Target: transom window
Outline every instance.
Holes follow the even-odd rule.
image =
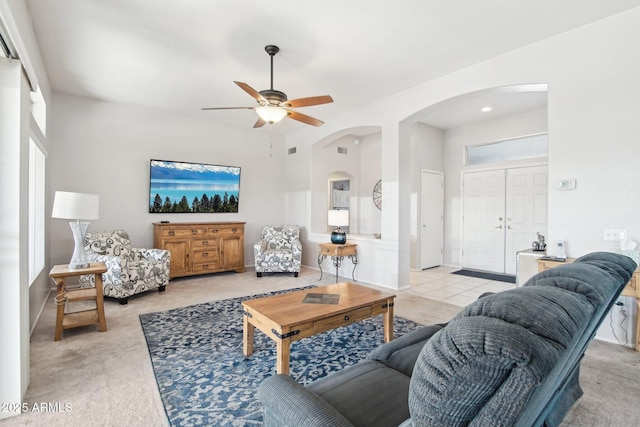
[[[547,157],[548,153],[547,133],[521,137],[472,146],[467,146],[465,164],[468,165],[476,165],[533,159]]]

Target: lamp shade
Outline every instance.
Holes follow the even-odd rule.
[[[349,210],[328,210],[328,225],[333,226],[349,226]]]
[[[273,106],[263,106],[256,109],[257,114],[265,121],[271,124],[276,123],[283,119],[287,115],[287,111],[282,108]]]
[[[99,209],[99,195],[93,194],[55,191],[54,202],[52,212],[52,218],[83,220],[91,220],[98,219]]]

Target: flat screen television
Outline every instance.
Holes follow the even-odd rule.
[[[241,167],[150,159],[149,199],[149,213],[237,213],[239,205],[240,175]]]

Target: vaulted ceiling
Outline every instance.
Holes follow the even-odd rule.
[[[446,0],[404,0],[400,1],[364,0],[285,1],[225,0],[27,0],[52,87],[57,91],[103,100],[136,105],[199,117],[206,120],[251,128],[256,119],[255,111],[247,110],[223,111],[201,111],[201,107],[256,106],[256,102],[234,84],[234,80],[247,83],[257,90],[269,89],[269,57],[263,48],[270,43],[281,48],[274,60],[274,89],[284,91],[291,98],[330,94],[335,103],[298,109],[327,122],[333,116],[456,70],[640,5],[639,0]],[[290,120],[254,131],[290,132],[306,125]],[[450,124],[456,121],[440,118]]]

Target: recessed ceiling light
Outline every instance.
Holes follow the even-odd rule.
[[[488,112],[492,111],[492,107],[488,106],[486,106],[481,109],[481,112]]]

